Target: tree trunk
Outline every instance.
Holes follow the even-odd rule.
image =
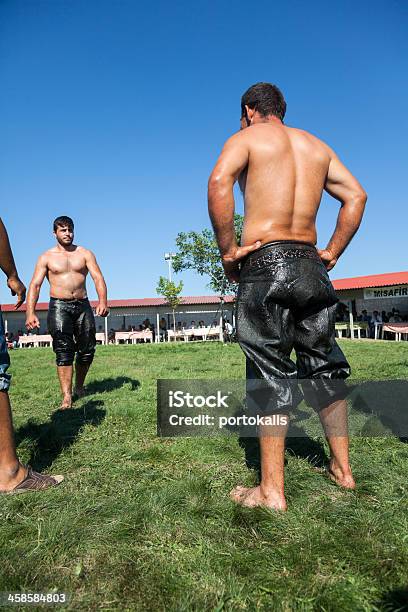
[[[173,328],[174,334],[176,333],[176,329],[175,316],[175,311],[173,308],[172,312],[173,316]]]

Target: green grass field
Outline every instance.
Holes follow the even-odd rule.
[[[50,349],[26,349],[12,352],[13,387],[11,392],[18,449],[22,460],[41,470],[67,475],[60,488],[42,493],[1,498],[1,591],[63,591],[71,593],[70,610],[286,610],[360,611],[408,609],[408,517],[407,496],[408,444],[396,438],[354,438],[351,442],[351,462],[358,485],[356,492],[339,490],[316,467],[323,463],[328,449],[321,438],[288,441],[286,487],[289,512],[283,513],[237,508],[227,495],[235,484],[254,483],[257,475],[246,467],[243,450],[234,437],[160,439],[156,437],[156,378],[243,378],[244,360],[238,345],[193,344],[100,347],[88,380],[89,394],[70,411],[55,412],[60,397]],[[404,343],[345,340],[341,344],[352,365],[354,378],[408,378],[408,345]]]

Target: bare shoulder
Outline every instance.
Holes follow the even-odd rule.
[[[94,255],[92,251],[91,250],[79,245],[77,245],[76,249],[76,253],[85,257],[86,258],[90,257],[94,257]]]
[[[47,265],[47,264],[52,258],[56,253],[57,251],[56,247],[52,247],[46,251],[41,254],[38,259],[38,264]]]
[[[235,133],[227,139],[227,140],[224,145],[224,148],[227,148],[239,146],[243,145],[249,141],[249,139],[248,134],[245,133],[249,131],[246,129],[247,130],[242,130]]]
[[[307,146],[312,147],[317,151],[323,155],[329,160],[335,155],[334,151],[329,147],[329,145],[312,133],[302,129],[291,127],[285,127],[290,137],[296,139],[298,142],[301,141]]]

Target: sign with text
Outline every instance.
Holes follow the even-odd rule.
[[[364,289],[364,299],[371,299],[394,298],[408,298],[408,285],[400,285],[398,286],[391,286],[378,288],[374,288]]]

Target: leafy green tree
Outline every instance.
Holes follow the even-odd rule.
[[[180,294],[183,288],[183,282],[181,281],[177,284],[174,282],[169,280],[162,276],[160,276],[158,284],[156,288],[157,293],[165,298],[166,302],[170,306],[172,310],[173,326],[173,331],[176,332],[175,315],[175,311],[182,301]],[[156,331],[159,333],[159,330]]]
[[[236,293],[237,289],[237,285],[228,281],[224,273],[220,255],[214,232],[209,229],[205,229],[200,232],[191,231],[189,232],[180,232],[176,238],[176,244],[178,251],[176,255],[173,259],[173,267],[175,272],[180,272],[187,269],[191,269],[196,271],[200,275],[209,277],[210,281],[208,285],[214,292],[223,295]],[[234,225],[238,244],[240,243],[243,225],[243,217],[238,214],[234,214]]]

